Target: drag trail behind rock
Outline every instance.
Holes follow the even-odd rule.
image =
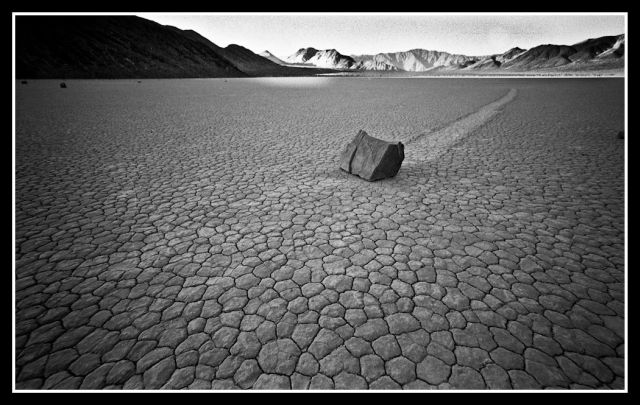
[[[495,101],[482,107],[475,112],[457,120],[442,128],[435,131],[419,135],[411,139],[406,143],[405,156],[407,163],[413,163],[417,161],[431,161],[444,153],[453,145],[461,139],[491,119],[500,112],[500,108],[512,101],[517,96],[517,90],[512,88],[508,91],[506,95]]]

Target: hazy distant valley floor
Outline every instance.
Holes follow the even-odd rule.
[[[60,89],[56,80],[16,83],[15,263],[15,373],[17,389],[292,389],[559,389],[624,388],[624,141],[615,137],[624,125],[624,81],[617,79],[414,79],[285,78],[272,79],[67,81],[68,88]],[[396,178],[370,183],[338,170],[339,153],[360,128],[379,138],[407,142],[407,158]],[[463,136],[454,122],[482,123],[485,105],[503,99],[492,119]],[[448,132],[460,139],[452,145],[428,135]]]

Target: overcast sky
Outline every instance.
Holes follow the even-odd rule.
[[[403,51],[418,48],[477,56],[504,52],[515,46],[527,49],[540,44],[561,44],[570,45],[589,38],[625,33],[625,18],[624,14],[606,15],[547,14],[542,15],[482,14],[471,15],[455,14],[366,14],[322,14],[318,13],[278,14],[257,13],[253,14],[189,14],[185,13],[163,14],[142,13],[137,15],[165,25],[194,30],[218,45],[239,44],[257,53],[267,50],[283,59],[304,47],[314,47],[318,49],[334,48],[345,55]]]

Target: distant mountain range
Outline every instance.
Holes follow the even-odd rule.
[[[371,55],[343,55],[335,49],[320,50],[313,48],[303,48],[283,60],[265,50],[259,55],[235,43],[222,48],[192,30],[183,30],[134,16],[29,16],[16,16],[15,33],[15,57],[16,79],[57,78],[166,78],[282,76],[303,76],[344,71],[395,71],[399,72],[486,71],[589,70],[624,67],[625,35],[607,36],[588,40],[572,45],[541,45],[527,50],[515,47],[501,54],[482,56],[471,56],[421,49]]]
[[[297,76],[330,72],[334,70],[301,68],[284,66],[262,57],[239,45],[230,45],[224,48],[218,46],[196,32],[163,25],[135,16],[16,16],[16,77],[20,79],[56,78],[168,78],[211,77],[290,76]]]
[[[451,54],[444,52],[419,49],[413,49],[405,52],[383,53],[372,55],[358,55],[353,58],[360,63],[359,69],[369,70],[394,70],[416,72],[422,72],[442,67],[464,67],[476,59],[463,55]]]
[[[319,50],[312,48],[303,48],[287,58],[285,62],[292,64],[309,64],[320,67],[336,69],[357,69],[357,63],[353,58],[341,54],[334,49],[323,50]]]
[[[303,63],[315,66],[335,69],[423,72],[438,70],[462,70],[466,71],[483,70],[535,71],[535,70],[560,68],[564,69],[592,67],[624,67],[624,51],[625,35],[619,35],[589,39],[573,45],[540,45],[527,50],[516,47],[501,54],[478,56],[471,56],[421,49],[414,49],[402,52],[380,53],[373,55],[343,55],[334,49],[320,50],[313,48],[303,48],[286,58],[284,64],[298,64]]]

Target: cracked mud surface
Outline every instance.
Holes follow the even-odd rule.
[[[334,79],[280,79],[100,81],[67,81],[68,89],[60,89],[56,81],[32,81],[16,88],[15,261],[15,388],[20,389],[624,389],[624,141],[615,138],[624,125],[623,79]],[[338,169],[339,153],[360,128],[381,139],[406,142],[420,133],[439,131],[511,92],[518,92],[494,117],[433,158],[425,138],[407,146],[424,148],[424,158],[414,149],[395,178],[369,184]]]

